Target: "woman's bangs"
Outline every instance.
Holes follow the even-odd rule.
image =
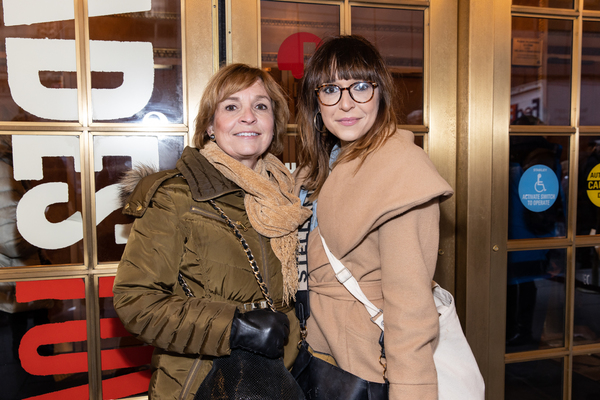
[[[364,58],[348,54],[347,57],[338,57],[336,61],[335,66],[331,71],[334,71],[334,79],[347,80],[361,80],[379,82],[378,75],[375,68]]]

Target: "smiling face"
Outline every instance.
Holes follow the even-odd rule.
[[[373,125],[376,119],[379,107],[379,89],[376,87],[373,97],[368,103],[357,103],[351,98],[348,90],[344,90],[340,100],[335,106],[325,106],[319,103],[319,108],[322,116],[323,122],[328,130],[340,140],[342,146],[358,139],[365,135]],[[342,80],[338,79],[333,82],[326,82],[336,84],[341,88],[345,88],[359,80]]]
[[[262,81],[258,80],[251,86],[230,96],[219,103],[215,111],[213,123],[207,130],[209,135],[214,134],[217,145],[228,155],[252,169],[254,168],[258,159],[264,154],[271,144],[274,132],[274,116],[271,99],[268,94]]]

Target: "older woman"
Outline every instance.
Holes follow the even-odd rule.
[[[197,117],[194,148],[186,148],[174,169],[147,176],[139,183],[123,210],[136,218],[116,276],[114,288],[114,306],[126,328],[137,337],[155,347],[152,363],[154,369],[149,390],[151,399],[190,399],[211,368],[213,358],[229,355],[232,349],[240,348],[271,358],[283,357],[286,366],[290,367],[296,357],[299,329],[290,300],[294,296],[297,284],[296,254],[297,244],[297,228],[310,214],[291,193],[294,185],[290,173],[274,155],[280,152],[289,112],[284,93],[273,79],[262,70],[239,64],[223,67],[211,80],[203,95]],[[226,214],[243,236],[254,257],[278,312],[264,310],[264,299],[248,261],[246,250],[221,215]]]

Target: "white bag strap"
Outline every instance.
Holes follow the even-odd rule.
[[[378,308],[365,296],[356,279],[348,269],[343,265],[341,261],[332,254],[319,230],[320,237],[327,256],[337,278],[339,282],[343,284],[352,295],[365,306],[368,312],[371,316],[371,321],[377,325],[383,332],[384,328],[383,315],[383,310]]]

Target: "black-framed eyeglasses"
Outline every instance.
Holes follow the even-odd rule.
[[[348,90],[351,97],[356,103],[366,103],[373,99],[374,91],[378,86],[377,82],[359,81],[343,88],[334,84],[325,84],[318,86],[315,90],[320,103],[325,106],[334,106],[340,101],[344,90]]]

